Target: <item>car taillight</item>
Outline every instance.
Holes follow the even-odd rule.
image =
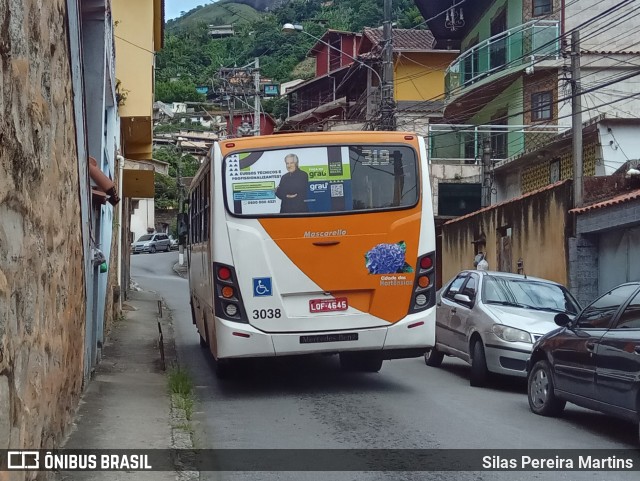
[[[410,307],[409,308],[409,314],[419,312],[427,309],[435,305],[435,289],[434,285],[435,277],[435,251],[418,258],[416,271]]]
[[[214,266],[215,277],[214,282],[214,311],[216,316],[232,321],[243,323],[249,323],[244,309],[235,271],[233,267],[215,263]]]

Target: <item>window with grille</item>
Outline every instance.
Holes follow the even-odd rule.
[[[533,15],[536,16],[546,15],[552,13],[553,7],[552,0],[533,0]]]
[[[546,120],[550,120],[552,117],[552,103],[553,97],[552,92],[549,91],[545,92],[540,92],[532,94],[532,113],[531,111],[533,121]]]

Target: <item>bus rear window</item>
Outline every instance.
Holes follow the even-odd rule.
[[[225,159],[224,166],[227,209],[233,214],[250,216],[324,214],[371,211],[413,207],[419,199],[417,155],[410,146],[380,145],[351,145],[353,146],[301,147],[230,154]]]

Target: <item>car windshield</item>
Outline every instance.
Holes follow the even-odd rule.
[[[485,304],[497,304],[539,310],[546,310],[556,312],[566,312],[570,314],[577,314],[579,310],[578,305],[566,288],[560,285],[533,280],[495,276],[486,276],[483,284],[482,299]]]
[[[153,236],[151,235],[142,235],[138,240],[138,242],[141,242],[151,240]]]

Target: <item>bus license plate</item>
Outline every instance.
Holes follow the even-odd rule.
[[[309,307],[311,313],[321,312],[344,311],[348,309],[348,301],[346,297],[340,297],[342,298],[322,299],[313,299],[309,301]]]
[[[358,341],[358,333],[333,333],[335,334],[312,335],[300,336],[300,344],[313,343],[335,342],[354,341]]]

